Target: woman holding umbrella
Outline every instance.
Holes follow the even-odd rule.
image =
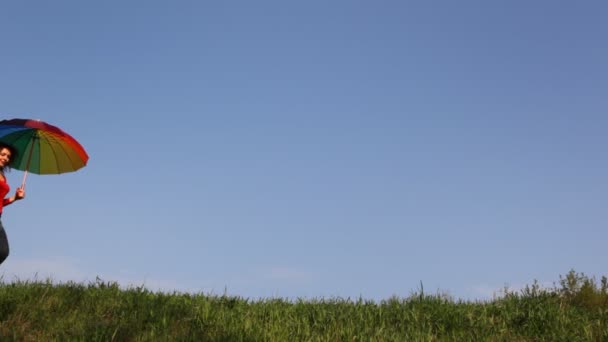
[[[0,120],[0,215],[1,215],[3,207],[23,198],[26,179],[29,172],[37,174],[58,174],[75,171],[85,166],[89,158],[82,145],[71,136],[59,128],[39,120],[21,119]],[[22,184],[16,191],[14,196],[5,198],[10,190],[3,172],[9,166],[15,169],[24,171]],[[9,252],[8,242],[0,221],[0,264],[5,260]]]
[[[3,207],[12,203],[25,197],[25,193],[23,187],[19,187],[16,191],[14,196],[4,198],[10,191],[10,187],[7,182],[5,175],[5,170],[10,167],[11,160],[16,157],[16,152],[14,148],[7,144],[0,142],[0,196],[3,200],[0,203],[0,218],[2,214]],[[9,248],[7,236],[0,219],[0,265],[9,256]]]

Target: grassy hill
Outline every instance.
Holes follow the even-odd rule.
[[[121,289],[117,284],[100,281],[90,284],[39,282],[24,282],[0,283],[0,340],[5,341],[221,341],[461,341],[469,340],[514,341],[608,341],[608,281],[604,276],[599,283],[583,274],[571,271],[557,283],[553,289],[541,289],[536,282],[519,292],[507,292],[503,297],[487,302],[455,301],[445,296],[416,293],[407,298],[391,298],[378,302],[361,299],[320,299],[291,301],[279,298],[255,300],[237,297],[199,294],[152,292],[144,288]]]

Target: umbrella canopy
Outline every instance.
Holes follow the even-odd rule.
[[[17,155],[10,163],[11,167],[17,169],[38,174],[57,174],[75,171],[85,166],[89,157],[81,144],[68,134],[57,127],[38,120],[18,119],[0,120],[0,141],[13,146],[17,151]]]

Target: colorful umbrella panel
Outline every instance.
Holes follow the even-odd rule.
[[[75,171],[85,166],[89,158],[83,147],[74,138],[57,127],[37,120],[18,119],[0,120],[0,141],[13,146],[17,151],[17,156],[10,162],[13,168],[39,174],[57,174]]]

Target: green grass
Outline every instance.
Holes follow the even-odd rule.
[[[536,282],[517,293],[508,291],[501,297],[487,302],[455,301],[445,296],[416,293],[406,298],[391,298],[378,302],[361,299],[335,299],[289,300],[277,298],[257,300],[221,295],[152,292],[142,287],[122,289],[116,284],[99,281],[89,284],[16,281],[11,283],[0,283],[0,341],[289,341],[470,341],[474,340],[503,341],[608,341],[608,283],[604,276],[600,284],[584,275],[571,271],[552,289],[541,289]]]

